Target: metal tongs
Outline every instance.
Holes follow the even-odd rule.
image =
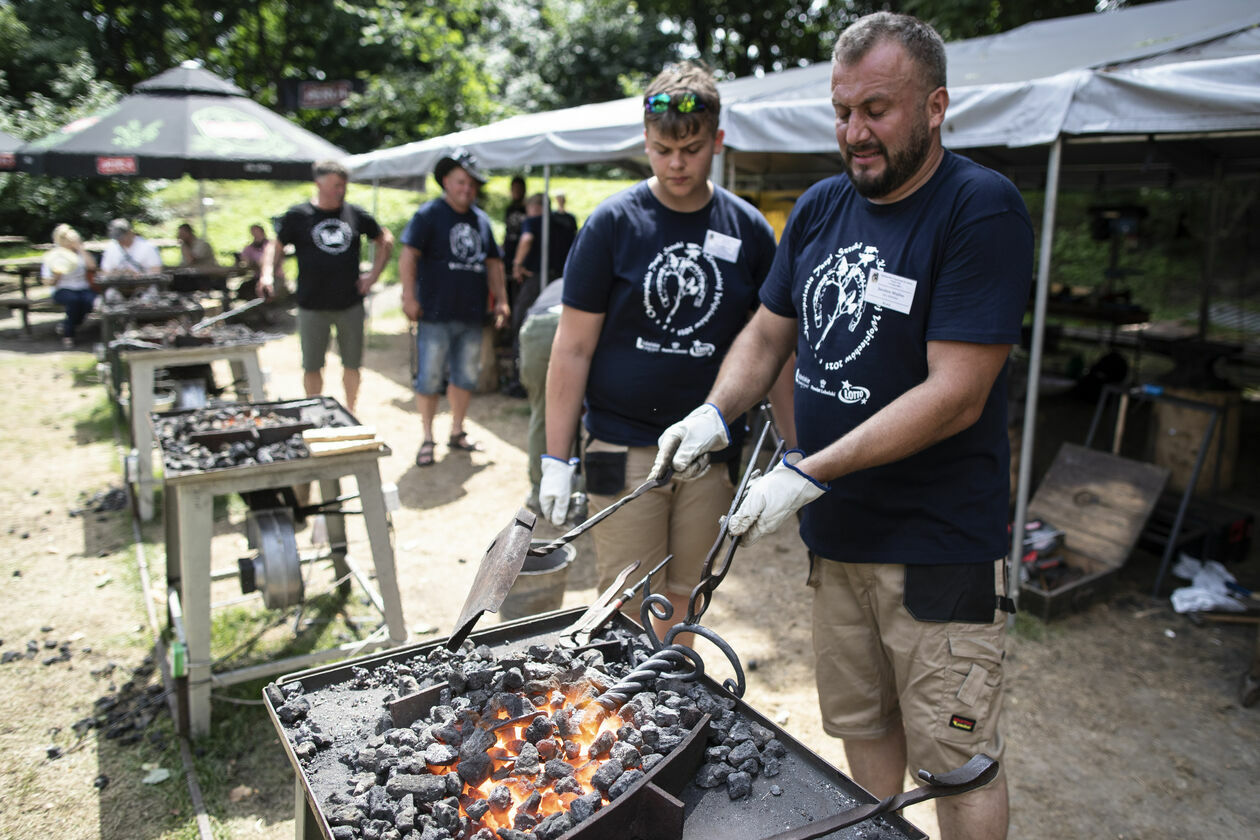
[[[647,585],[651,578],[671,560],[674,555],[668,555],[645,576],[632,586],[622,591],[622,587],[631,574],[641,566],[641,561],[637,559],[623,569],[614,581],[599,596],[576,621],[560,632],[561,644],[574,647],[582,647],[589,644],[592,634],[606,623],[641,588]]]

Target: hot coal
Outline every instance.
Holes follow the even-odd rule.
[[[353,741],[323,732],[301,709],[305,691],[299,682],[267,687],[268,702],[276,709],[297,759],[313,775],[332,759],[344,769],[344,789],[326,796],[322,806],[338,838],[419,837],[429,840],[480,838],[538,840],[558,837],[626,793],[681,742],[706,713],[710,716],[709,745],[695,784],[724,788],[732,799],[749,796],[761,776],[777,775],[785,751],[770,729],[737,716],[733,698],[695,683],[662,678],[652,690],[637,693],[620,709],[621,725],[576,739],[583,720],[582,703],[632,670],[626,662],[644,658],[641,637],[615,630],[623,655],[608,657],[596,649],[579,651],[539,644],[496,660],[490,648],[467,643],[456,653],[440,647],[406,660],[390,660],[370,668],[351,666],[345,691],[393,689],[384,705],[415,688],[448,684],[427,716],[398,728],[384,708],[374,732]],[[519,719],[519,737],[500,746],[492,730],[504,719]],[[601,764],[584,778],[567,760],[595,760]],[[556,795],[567,801],[567,810],[551,813]],[[538,807],[550,796],[552,808]]]

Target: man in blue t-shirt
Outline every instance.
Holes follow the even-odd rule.
[[[646,480],[660,433],[702,399],[715,378],[725,352],[750,315],[774,254],[773,230],[751,205],[708,180],[714,155],[721,150],[723,134],[718,128],[720,101],[711,73],[696,64],[666,67],[649,85],[644,103],[646,151],[654,176],[604,201],[585,222],[570,251],[564,270],[563,307],[550,359],[546,395],[546,453],[543,457],[539,502],[544,515],[557,525],[565,522],[577,459],[571,458],[581,416],[584,432],[581,448],[586,490],[592,510],[603,508]],[[717,537],[718,517],[728,509],[734,491],[727,469],[715,469],[693,483],[673,482],[650,492],[593,530],[602,591],[633,560],[653,565],[672,553],[664,578],[653,582],[674,604],[678,621],[702,572],[705,555]],[[738,445],[718,457],[727,460],[738,457]]]
[[[420,206],[404,230],[399,263],[404,314],[417,323],[417,374],[414,384],[417,408],[422,420],[423,439],[414,463],[420,467],[432,465],[436,457],[433,425],[444,380],[452,417],[448,447],[455,452],[479,451],[479,445],[469,439],[463,427],[472,393],[479,380],[483,322],[489,294],[493,296],[496,328],[507,322],[510,313],[505,288],[503,262],[492,234],[489,216],[474,204],[478,188],[485,183],[474,156],[463,148],[438,160],[433,173],[444,194]]]
[[[1003,177],[943,149],[939,134],[948,103],[944,45],[932,28],[909,16],[880,13],[860,19],[841,35],[835,47],[831,87],[837,137],[846,172],[811,187],[795,205],[761,296],[763,306],[734,344],[705,405],[661,435],[659,464],[686,471],[707,450],[725,443],[720,420],[750,406],[794,349],[797,449],[752,484],[730,522],[731,531],[752,543],[801,509],[801,536],[813,554],[815,674],[826,732],[843,740],[853,778],[879,798],[899,792],[906,769],[944,773],[980,752],[1001,758],[1000,712],[1006,599],[1002,587],[1009,488],[1005,366],[1009,350],[1017,342],[1031,278],[1033,237],[1029,217],[1017,189]],[[967,795],[937,800],[941,835],[944,840],[1005,838],[1008,825],[1005,775]]]

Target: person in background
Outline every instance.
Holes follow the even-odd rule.
[[[261,224],[255,223],[249,227],[251,240],[238,254],[238,265],[248,270],[251,274],[238,286],[237,293],[238,299],[247,300],[258,297],[257,283],[260,276],[268,240],[265,229]],[[283,262],[273,273],[273,281],[280,282],[283,278]]]
[[[210,267],[219,265],[211,244],[197,236],[189,223],[181,223],[177,229],[177,238],[180,244],[181,254],[181,260],[180,267]]]
[[[257,288],[264,297],[271,297],[285,257],[284,245],[293,244],[298,265],[296,296],[305,394],[311,396],[323,393],[323,370],[331,334],[335,327],[342,367],[346,409],[354,413],[361,379],[360,372],[364,340],[365,318],[364,299],[380,275],[393,250],[393,236],[367,210],[345,201],[349,173],[341,163],[327,159],[313,165],[315,198],[289,208],[276,224],[276,238],[267,242]],[[360,271],[361,238],[365,236],[374,244],[373,263],[368,271]]]
[[[444,194],[420,206],[403,232],[399,266],[404,314],[417,323],[417,373],[414,385],[416,404],[422,423],[422,442],[414,462],[419,468],[435,464],[435,443],[433,425],[444,380],[452,415],[448,447],[453,452],[480,451],[480,445],[470,440],[463,427],[467,411],[480,377],[482,334],[489,294],[494,296],[494,326],[501,329],[510,318],[503,265],[488,215],[474,204],[479,187],[486,182],[473,155],[461,148],[438,160],[433,174]]]
[[[526,203],[527,216],[522,225],[520,238],[512,266],[512,276],[519,287],[517,301],[513,308],[516,330],[530,307],[543,287],[561,275],[575,235],[566,225],[557,224],[555,213],[550,214],[547,278],[540,278],[545,196],[541,192],[529,197]]]
[[[91,288],[90,275],[96,268],[96,261],[85,248],[82,238],[74,228],[64,222],[55,228],[52,235],[54,247],[44,258],[41,265],[41,279],[54,284],[53,300],[65,308],[65,317],[59,328],[63,347],[70,348],[74,346],[77,329],[92,310],[96,297],[95,291]]]
[[[525,179],[520,176],[514,176],[510,183],[510,199],[504,214],[505,233],[502,254],[505,266],[509,266],[513,264],[516,249],[519,241],[522,225],[527,213],[525,202],[527,185]],[[509,299],[509,305],[513,300]]]
[[[156,247],[146,239],[135,233],[129,221],[118,217],[108,224],[108,234],[111,241],[106,246],[102,254],[100,270],[103,275],[147,275],[160,273],[162,266],[161,257]]]
[[[762,306],[734,343],[704,404],[662,434],[655,469],[688,473],[726,440],[721,420],[753,405],[794,349],[797,448],[752,483],[727,525],[746,543],[755,542],[801,511],[800,537],[816,557],[811,568],[815,673],[824,731],[842,741],[853,778],[879,799],[901,792],[906,772],[947,773],[981,752],[1000,760],[1006,612],[1013,611],[1004,584],[1010,478],[1006,411],[1008,354],[1018,341],[1032,277],[1034,232],[1023,198],[1008,179],[942,147],[941,128],[949,102],[944,41],[930,26],[910,16],[881,12],[861,18],[842,32],[834,47],[830,89],[838,147],[845,172],[816,183],[796,201],[761,296]],[[1009,827],[1005,769],[991,783],[969,793],[936,801],[942,840],[1002,840]]]
[[[553,193],[556,203],[556,208],[552,214],[554,229],[562,230],[568,236],[570,243],[576,235],[578,227],[576,217],[566,210],[566,192],[559,190]],[[561,269],[562,264],[556,268]]]
[[[603,201],[582,226],[564,267],[562,309],[550,359],[546,392],[546,454],[541,457],[540,508],[557,527],[566,521],[578,459],[571,456],[581,433],[581,460],[589,506],[600,510],[645,482],[656,451],[656,438],[707,394],[727,349],[752,312],[776,248],[772,227],[753,207],[709,180],[713,159],[722,149],[719,93],[711,72],[700,65],[685,63],[667,66],[650,84],[643,102],[645,149],[653,176]],[[742,424],[735,424],[736,442],[716,458],[722,465],[690,483],[675,479],[653,490],[593,531],[601,592],[633,560],[652,565],[673,554],[657,584],[675,608],[674,621],[681,619],[734,491],[731,465],[739,460]],[[655,622],[662,633],[670,623]]]

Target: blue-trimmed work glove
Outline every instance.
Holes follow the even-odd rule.
[[[539,491],[539,503],[543,516],[557,526],[563,526],[566,520],[578,461],[577,457],[567,460],[544,454],[541,458],[542,475]]]
[[[750,545],[779,528],[786,518],[830,489],[829,485],[817,481],[796,466],[806,455],[801,449],[787,451],[778,465],[767,473],[750,481],[744,498],[728,522],[730,534],[743,537],[743,544]]]
[[[658,439],[658,452],[648,478],[655,479],[664,473],[666,467],[672,466],[675,479],[690,480],[701,477],[709,468],[709,452],[727,447],[731,440],[727,424],[718,408],[710,403],[705,403],[678,422],[667,428]]]

